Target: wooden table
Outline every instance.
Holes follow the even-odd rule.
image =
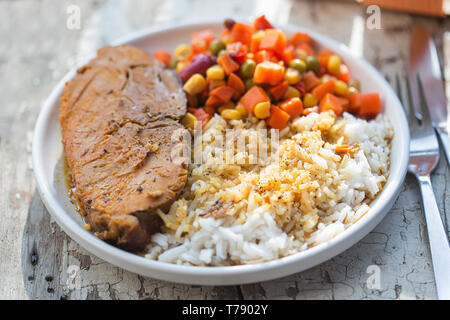
[[[329,261],[309,270],[277,280],[241,286],[209,287],[182,285],[143,277],[114,266],[88,253],[65,234],[51,218],[41,201],[37,191],[30,162],[30,144],[34,124],[42,103],[60,78],[79,60],[97,48],[128,32],[145,27],[202,18],[246,17],[266,13],[269,19],[278,24],[293,23],[311,28],[351,46],[383,73],[392,74],[406,69],[410,31],[413,23],[420,22],[430,27],[440,49],[442,45],[442,32],[450,27],[450,19],[435,19],[390,12],[381,12],[381,30],[370,30],[365,27],[368,15],[364,8],[350,2],[318,1],[255,1],[145,0],[75,1],[30,0],[14,1],[0,1],[0,155],[0,211],[2,216],[0,227],[0,298],[16,299],[273,299],[434,299],[436,295],[425,223],[419,200],[419,191],[413,178],[408,176],[398,200],[386,217],[368,236],[347,251]],[[432,178],[439,207],[446,222],[450,214],[450,170],[442,160]],[[67,7],[73,3],[79,6],[81,15],[81,29],[67,29]],[[381,271],[379,289],[370,285],[371,268]],[[79,269],[79,282],[75,282],[70,272]]]

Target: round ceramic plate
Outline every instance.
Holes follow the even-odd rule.
[[[41,197],[48,210],[64,231],[73,239],[90,252],[111,263],[136,273],[158,279],[175,282],[202,285],[227,285],[248,283],[268,280],[285,276],[313,267],[337,255],[356,243],[366,235],[378,224],[393,205],[400,190],[406,174],[409,151],[409,133],[406,118],[400,103],[392,89],[382,76],[369,64],[363,60],[354,58],[346,46],[308,29],[291,25],[281,28],[289,34],[299,31],[309,33],[320,46],[330,49],[340,55],[349,67],[354,77],[360,80],[365,92],[379,92],[384,102],[384,112],[394,125],[395,134],[392,143],[391,163],[389,178],[382,192],[371,205],[371,209],[363,217],[332,240],[296,254],[269,262],[251,265],[216,267],[201,267],[177,265],[149,260],[141,256],[124,251],[102,241],[83,228],[84,223],[67,196],[61,166],[62,147],[59,120],[59,98],[65,83],[76,74],[76,68],[67,74],[54,89],[44,104],[37,121],[34,133],[32,153],[34,171]],[[204,22],[159,29],[153,29],[134,34],[113,44],[127,43],[150,52],[157,49],[173,50],[178,44],[189,42],[191,33],[210,27],[218,35],[223,25],[218,22]]]

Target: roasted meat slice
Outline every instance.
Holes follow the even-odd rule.
[[[173,138],[175,131],[179,136],[187,133],[179,121],[186,112],[186,100],[177,76],[169,70],[163,69],[160,63],[144,51],[130,46],[123,45],[116,47],[106,47],[99,50],[97,57],[87,65],[79,69],[77,74],[66,86],[61,98],[60,117],[63,142],[69,168],[76,188],[75,195],[82,209],[86,214],[87,220],[98,237],[122,248],[133,251],[142,250],[149,241],[149,237],[159,226],[160,221],[155,212],[157,208],[166,210],[179,195],[187,180],[187,166],[172,155],[182,141]]]

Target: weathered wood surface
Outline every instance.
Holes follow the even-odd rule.
[[[34,124],[42,102],[59,79],[81,58],[101,46],[130,31],[153,25],[193,19],[235,16],[254,16],[259,13],[266,13],[276,24],[293,23],[309,27],[360,50],[364,57],[383,73],[392,74],[405,69],[407,62],[409,37],[412,24],[419,21],[430,27],[440,48],[442,43],[442,33],[450,28],[450,20],[414,17],[406,14],[383,12],[381,16],[381,30],[369,30],[364,27],[367,16],[363,8],[355,4],[326,1],[249,1],[151,0],[68,1],[32,0],[10,1],[0,1],[0,121],[0,211],[2,216],[0,226],[0,298],[10,299],[271,299],[432,299],[436,297],[425,223],[420,207],[419,192],[414,179],[408,175],[401,193],[393,208],[379,225],[359,243],[333,259],[314,268],[282,279],[249,285],[222,287],[189,286],[160,281],[130,273],[103,261],[87,252],[65,234],[50,217],[37,193],[30,162],[30,141]],[[432,178],[439,207],[446,221],[450,215],[450,169],[441,161]],[[81,7],[81,28],[77,30],[66,29],[67,7],[70,3]],[[372,265],[380,267],[380,289],[369,289],[367,268]],[[71,273],[79,268],[78,278]],[[358,25],[363,27],[358,37]]]

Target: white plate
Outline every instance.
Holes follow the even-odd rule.
[[[183,266],[149,260],[109,245],[84,229],[82,220],[72,206],[65,192],[61,191],[57,183],[59,172],[57,168],[62,149],[59,121],[59,98],[65,83],[75,75],[76,69],[67,74],[52,92],[46,101],[39,115],[34,132],[32,154],[34,171],[41,197],[45,205],[56,221],[69,236],[90,252],[111,263],[136,273],[158,279],[175,282],[202,285],[227,285],[249,283],[274,279],[304,270],[319,264],[337,255],[356,243],[366,235],[379,223],[395,202],[405,177],[409,153],[409,133],[406,118],[400,103],[392,89],[381,75],[369,64],[363,60],[354,58],[346,46],[308,29],[295,26],[282,27],[289,34],[299,31],[308,33],[322,46],[330,49],[340,55],[349,67],[353,76],[361,80],[364,92],[379,92],[385,104],[384,112],[394,125],[395,134],[392,144],[391,164],[389,178],[382,192],[372,204],[369,212],[353,225],[328,242],[299,253],[274,261],[252,265],[217,267],[205,267]],[[154,29],[134,34],[114,44],[127,43],[149,51],[160,49],[172,50],[177,44],[189,42],[191,33],[208,27],[218,34],[222,28],[222,24],[218,22],[204,22],[161,29]]]

